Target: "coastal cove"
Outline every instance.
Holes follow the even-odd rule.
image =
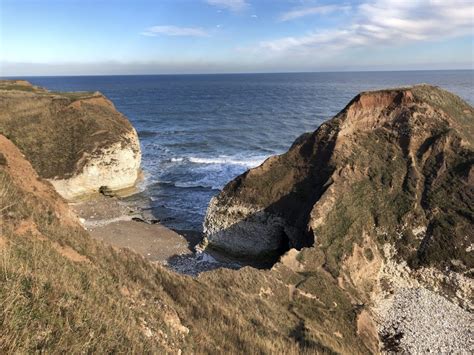
[[[0,354],[351,355],[474,354],[474,0],[120,0],[0,0]]]
[[[473,212],[473,107],[460,97],[441,88],[426,84],[359,92],[335,116],[315,129],[300,135],[285,153],[273,156],[230,181],[208,204],[204,225],[204,240],[198,230],[174,231],[159,223],[153,209],[142,208],[135,187],[140,180],[141,150],[135,128],[101,92],[52,92],[21,80],[0,82],[0,212],[1,304],[7,308],[0,314],[4,328],[0,334],[0,350],[55,348],[109,352],[135,349],[139,352],[214,353],[215,349],[231,353],[326,353],[459,352],[473,349],[472,326]]]
[[[423,83],[438,85],[460,96],[470,103],[474,103],[474,71],[408,71],[404,72],[373,72],[266,74],[108,76],[50,77],[33,77],[23,78],[37,85],[56,91],[99,91],[108,97],[120,112],[126,116],[137,130],[142,148],[142,167],[146,176],[140,187],[142,191],[127,200],[130,205],[145,210],[164,225],[175,230],[200,232],[209,201],[234,177],[263,162],[269,156],[285,152],[300,134],[316,129],[319,125],[336,114],[360,91]]]

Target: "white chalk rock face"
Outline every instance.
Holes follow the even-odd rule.
[[[224,251],[235,256],[246,257],[256,257],[274,254],[286,246],[287,242],[284,220],[280,218],[254,207],[235,204],[231,205],[221,205],[218,198],[214,197],[211,201],[208,208],[204,224],[204,233],[205,237],[204,244],[208,247]]]
[[[19,147],[41,178],[48,180],[65,199],[72,200],[84,195],[96,193],[102,188],[108,192],[134,187],[140,172],[141,154],[137,132],[126,117],[118,111],[110,100],[99,92],[52,92],[25,82],[11,81],[0,81],[0,131]]]
[[[124,135],[123,139],[116,142],[107,147],[101,148],[91,154],[84,153],[84,158],[86,162],[81,171],[67,179],[49,179],[56,190],[61,196],[68,200],[73,200],[83,196],[99,192],[101,188],[105,188],[109,191],[116,191],[134,187],[140,174],[141,154],[139,140],[135,128],[129,133]]]

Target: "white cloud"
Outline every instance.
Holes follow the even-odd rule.
[[[474,2],[467,0],[415,0],[411,1],[403,0],[375,0],[363,3],[354,9],[353,19],[349,25],[338,28],[332,28],[322,32],[313,32],[302,36],[286,37],[260,43],[260,48],[274,52],[289,53],[302,52],[311,53],[315,50],[338,50],[350,47],[378,45],[396,45],[409,42],[418,41],[434,40],[466,34],[474,34],[473,24],[474,20]]]
[[[175,36],[202,37],[210,36],[203,28],[189,27],[181,27],[169,25],[163,25],[161,26],[154,26],[150,27],[140,34],[147,36],[156,36],[160,35]]]
[[[293,9],[289,11],[282,14],[279,19],[281,21],[287,21],[292,20],[303,17],[313,15],[323,15],[335,12],[345,12],[351,9],[351,7],[347,5],[325,5],[323,6],[318,6],[306,8],[301,8]]]
[[[211,5],[237,12],[243,10],[248,7],[248,3],[244,0],[206,0],[207,3]]]

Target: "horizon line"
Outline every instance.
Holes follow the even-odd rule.
[[[336,73],[364,73],[387,72],[428,72],[451,71],[474,71],[474,68],[461,68],[451,69],[403,69],[381,70],[373,69],[375,70],[347,70],[311,71],[298,71],[254,72],[226,72],[204,73],[158,73],[136,74],[65,74],[39,75],[35,74],[27,75],[10,75],[0,76],[0,78],[15,78],[38,77],[92,77],[107,76],[111,77],[114,76],[193,76],[216,75],[247,75],[270,74],[297,74]]]

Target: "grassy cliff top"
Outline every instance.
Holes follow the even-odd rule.
[[[41,87],[34,85],[29,82],[25,80],[0,80],[0,90],[5,91],[18,91],[29,92],[38,94],[51,95],[59,95],[71,98],[76,98],[76,99],[89,97],[93,96],[98,93],[89,92],[85,91],[71,92],[63,92],[51,91]]]
[[[32,85],[24,81],[0,81],[0,132],[14,142],[31,162],[40,175],[45,178],[67,178],[81,171],[89,156],[100,153],[102,149],[107,147],[114,143],[128,144],[127,134],[133,133],[133,128],[127,118],[117,111],[112,102],[100,93],[80,92],[64,93],[52,92]]]

